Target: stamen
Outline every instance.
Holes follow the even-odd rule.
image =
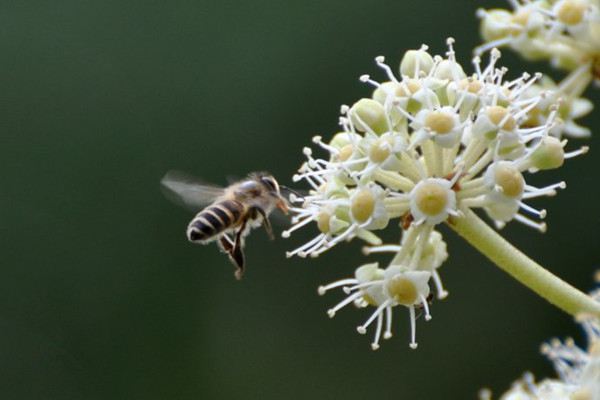
[[[552,196],[556,195],[556,189],[565,189],[567,184],[563,181],[558,183],[541,188],[537,188],[529,185],[525,185],[526,192],[522,198],[524,199],[528,199],[543,196]]]
[[[422,295],[420,295],[421,305],[422,303],[425,313],[425,320],[428,321],[432,319],[432,316],[430,315],[428,302],[426,298]]]
[[[327,235],[323,234],[320,234],[308,242],[302,245],[294,250],[286,252],[286,257],[289,258],[293,256],[302,252],[307,248],[322,240]]]
[[[362,296],[362,292],[357,292],[347,297],[332,308],[326,311],[328,315],[331,319],[332,318],[334,317],[336,312],[353,301],[357,298]]]
[[[379,348],[379,340],[381,335],[381,331],[383,323],[383,314],[379,314],[377,318],[377,323],[376,330],[374,338],[374,340],[371,345],[372,349],[374,350],[378,350]]]
[[[344,287],[343,290],[346,294],[348,294],[356,290],[368,288],[378,284],[382,284],[380,280],[373,280],[367,282],[357,283],[356,285],[349,287]]]
[[[323,252],[329,249],[331,246],[328,245],[328,240],[330,237],[330,235],[324,234],[321,240],[308,249],[306,249],[302,252],[298,254],[301,258],[305,258],[309,254],[312,258],[316,257]]]
[[[368,247],[368,246],[363,247],[362,252],[363,250],[363,254],[368,255],[375,253],[379,253],[390,252],[396,253],[400,251],[402,247],[398,245],[382,245],[378,246],[372,246]]]
[[[291,233],[308,224],[312,221],[314,221],[314,217],[309,217],[296,224],[287,230],[284,230],[280,235],[284,238],[289,238]]]
[[[348,279],[344,279],[333,282],[324,286],[319,286],[318,289],[318,293],[319,295],[323,295],[328,291],[334,288],[347,285],[350,284],[354,284],[358,283],[358,280],[354,278],[346,278]]]
[[[526,211],[536,216],[541,219],[545,218],[547,214],[546,210],[542,209],[543,210],[538,210],[528,205],[523,202],[519,202],[519,206]]]
[[[386,307],[386,329],[383,335],[384,340],[385,339],[390,339],[392,336],[391,325],[392,327],[392,307],[390,306],[391,307]]]
[[[582,146],[580,149],[563,154],[565,159],[569,159],[580,155],[585,154],[589,151],[589,147],[587,146]]]
[[[436,286],[437,296],[438,299],[444,299],[448,296],[449,292],[446,291],[443,286],[439,275],[436,270],[432,270],[432,276],[435,286]]]
[[[387,300],[380,305],[378,307],[372,314],[366,322],[362,325],[357,327],[357,331],[361,334],[365,334],[368,327],[383,311],[391,302],[391,300]]]
[[[410,316],[410,318],[411,340],[409,345],[411,349],[416,349],[418,345],[416,341],[416,324],[415,311],[414,306],[409,306]]]
[[[386,64],[384,63],[385,59],[384,56],[379,56],[375,58],[375,60],[378,66],[383,69],[387,76],[390,81],[398,83],[398,81],[390,67]]]
[[[541,232],[541,233],[545,233],[547,229],[547,225],[544,223],[539,223],[532,220],[522,215],[517,213],[514,217],[516,220],[524,224]]]
[[[314,136],[313,138],[313,142],[329,152],[334,155],[339,153],[339,150],[336,148],[323,142],[321,136]]]

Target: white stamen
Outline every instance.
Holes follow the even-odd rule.
[[[352,302],[356,299],[362,296],[362,292],[357,292],[347,297],[332,308],[327,311],[328,316],[332,318],[334,317],[336,312],[340,309]]]
[[[432,316],[430,315],[428,302],[426,298],[422,295],[420,295],[421,303],[424,309],[425,313],[425,320],[428,321],[432,319]]]
[[[358,282],[359,281],[353,278],[349,278],[333,282],[324,286],[319,286],[318,289],[318,294],[320,295],[324,295],[327,291],[337,287],[344,286],[350,284],[357,284]]]
[[[385,339],[390,339],[392,336],[391,325],[392,327],[392,315],[393,315],[391,306],[386,308],[386,329],[383,335],[384,340]]]
[[[374,340],[371,345],[372,349],[375,350],[379,349],[379,342],[381,335],[381,331],[383,323],[383,314],[379,314],[377,318],[376,332],[375,333]]]
[[[409,306],[410,316],[411,339],[411,340],[409,345],[411,349],[416,349],[418,345],[416,341],[416,324],[415,311],[414,306]]]

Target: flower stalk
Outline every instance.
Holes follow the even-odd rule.
[[[532,260],[508,242],[493,229],[479,218],[475,213],[468,209],[463,211],[465,216],[458,218],[452,218],[447,224],[474,247],[510,275],[554,305],[573,316],[588,314],[600,318],[600,303],[559,278]]]

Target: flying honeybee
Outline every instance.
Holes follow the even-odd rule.
[[[179,171],[170,171],[162,178],[161,183],[167,196],[177,203],[199,211],[189,224],[187,230],[188,241],[203,244],[216,241],[223,252],[227,253],[230,259],[236,268],[235,277],[239,280],[243,275],[245,266],[244,247],[244,240],[252,228],[264,226],[270,238],[274,237],[269,218],[270,213],[276,208],[287,214],[288,210],[287,200],[282,196],[280,186],[273,176],[264,172],[257,172],[249,174],[247,178],[234,183],[224,188],[208,184]]]

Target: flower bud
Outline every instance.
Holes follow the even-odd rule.
[[[420,77],[421,73],[425,75],[429,74],[434,64],[433,58],[424,48],[417,50],[410,50],[406,51],[400,64],[400,72],[401,76]]]
[[[352,122],[357,130],[363,132],[372,131],[378,134],[388,131],[388,126],[385,111],[382,105],[378,102],[371,99],[363,98],[354,104],[349,111],[349,115]]]
[[[466,75],[460,64],[454,61],[450,60],[442,60],[437,66],[434,73],[434,77],[441,80],[445,80],[454,81],[466,78]]]
[[[488,11],[487,11],[482,19],[480,29],[481,35],[485,41],[494,41],[505,37],[510,34],[512,22],[512,14],[506,10],[502,9],[493,9]]]
[[[565,155],[562,143],[556,137],[546,136],[542,141],[535,151],[531,155],[531,162],[533,167],[540,170],[554,169],[563,165]]]

